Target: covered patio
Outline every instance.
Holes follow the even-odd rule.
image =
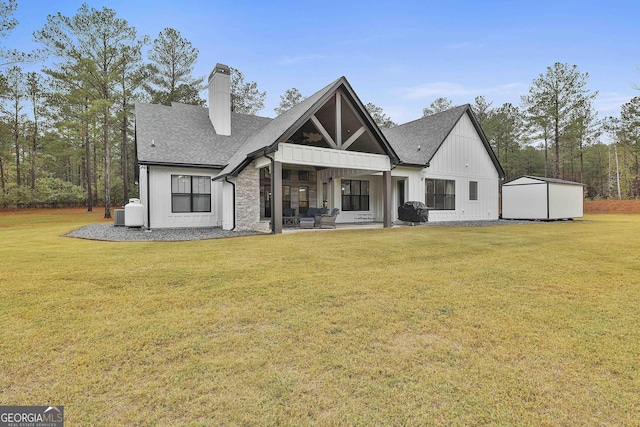
[[[311,210],[321,208],[341,210],[336,223],[351,223],[359,221],[380,222],[386,227],[392,227],[392,168],[399,163],[399,159],[345,79],[340,78],[324,89],[279,116],[248,141],[243,148],[215,180],[228,180],[227,172],[232,177],[236,176],[233,196],[237,209],[237,225],[242,228],[270,229],[274,233],[282,233],[285,209],[288,225],[294,225]],[[253,196],[259,190],[260,205],[256,206]]]
[[[325,208],[328,214],[335,208],[341,210],[335,224],[379,223],[386,227],[390,227],[392,222],[391,201],[392,195],[390,158],[386,155],[338,150],[285,143],[281,143],[271,159],[264,158],[256,162],[256,167],[260,168],[260,178],[261,220],[272,221],[272,231],[277,233],[282,231],[284,225],[288,227],[296,226],[300,218],[312,217],[318,208]]]

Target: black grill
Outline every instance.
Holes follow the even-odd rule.
[[[401,221],[419,223],[428,221],[428,209],[424,203],[417,201],[408,201],[398,208],[398,217]]]

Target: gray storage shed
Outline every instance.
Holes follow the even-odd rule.
[[[583,184],[575,182],[549,178],[530,176],[522,176],[502,185],[502,218],[509,219],[554,220],[575,218],[583,216]]]

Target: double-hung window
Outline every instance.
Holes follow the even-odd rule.
[[[206,176],[172,175],[171,177],[172,213],[204,212],[211,212],[211,178]]]
[[[425,205],[430,209],[437,210],[455,210],[455,180],[426,179]]]
[[[342,180],[341,184],[342,192],[342,211],[369,211],[369,181],[353,180]]]

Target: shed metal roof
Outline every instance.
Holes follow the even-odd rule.
[[[524,175],[503,184],[503,186],[516,185],[520,185],[516,181],[521,180],[519,179],[526,178],[531,179],[543,182],[556,183],[560,184],[575,185],[584,186],[584,184],[576,182],[553,178],[543,177],[532,176],[528,176]]]

